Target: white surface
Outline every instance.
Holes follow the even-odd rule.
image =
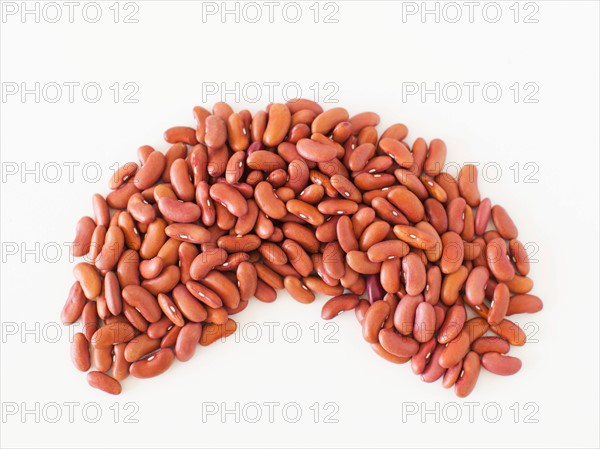
[[[40,162],[41,178],[12,176],[3,179],[1,197],[3,257],[1,288],[2,348],[1,361],[2,447],[287,447],[291,446],[364,447],[599,446],[598,427],[598,6],[597,2],[538,2],[537,23],[514,23],[510,3],[502,3],[503,18],[490,24],[479,14],[455,24],[403,15],[401,2],[338,2],[337,24],[313,23],[310,3],[302,3],[303,19],[292,25],[276,14],[274,22],[237,23],[230,17],[225,25],[211,15],[203,24],[202,5],[185,2],[138,2],[137,24],[113,23],[109,3],[103,3],[103,19],[92,25],[76,14],[73,22],[46,23],[6,16],[1,26],[1,78],[3,83],[97,82],[103,89],[102,100],[90,104],[77,92],[73,102],[39,100],[9,96],[1,103],[1,150],[4,171],[24,162],[27,169]],[[329,330],[319,318],[322,299],[309,306],[297,304],[282,292],[274,305],[255,302],[238,317],[248,339],[202,349],[186,364],[177,363],[168,374],[148,381],[127,379],[122,396],[110,397],[88,387],[84,376],[70,365],[67,330],[54,343],[53,329],[72,279],[66,247],[55,262],[53,248],[70,240],[78,217],[92,213],[89,200],[94,191],[104,192],[111,165],[135,159],[135,149],[149,143],[164,151],[169,147],[160,141],[163,130],[173,125],[192,124],[191,107],[202,103],[202,82],[231,83],[299,82],[305,96],[314,97],[308,86],[333,82],[340,88],[334,97],[353,113],[372,109],[382,115],[381,129],[398,120],[410,126],[409,139],[442,137],[448,144],[450,162],[498,163],[503,173],[498,183],[480,181],[481,193],[506,206],[519,228],[521,240],[540,247],[531,271],[536,293],[544,300],[544,311],[534,316],[519,316],[518,323],[530,323],[538,341],[510,351],[524,360],[522,372],[504,379],[483,371],[474,393],[464,402],[440,386],[422,383],[407,366],[394,366],[379,359],[362,339],[353,313],[336,319],[336,343],[324,342]],[[501,100],[492,104],[476,93],[473,102],[422,101],[415,95],[402,102],[402,83],[497,83],[504,89]],[[248,419],[202,415],[202,403],[223,403],[232,409],[237,401],[252,419],[251,402],[262,404],[263,418],[254,424]],[[138,84],[137,103],[113,102],[109,88],[114,82]],[[514,102],[509,86],[517,82],[538,84],[537,103]],[[522,175],[530,172],[528,161],[537,165],[536,183],[515,182],[510,166],[518,162]],[[288,423],[281,413],[282,405],[298,402],[303,413],[300,423]],[[81,165],[95,161],[104,169],[101,181],[87,182]],[[5,249],[14,242],[32,249],[38,241],[43,255],[9,254]],[[280,330],[287,322],[302,329],[302,338],[296,344],[286,341]],[[329,401],[338,405],[337,423],[324,423]],[[103,413],[98,423],[90,423],[81,415],[84,405],[93,419],[95,403]],[[253,104],[240,100],[239,106],[257,110],[269,101],[265,87],[261,100]],[[254,335],[251,323],[258,323],[264,334],[256,344],[248,342]],[[266,402],[278,402],[273,423],[268,422]],[[53,162],[62,167],[62,179],[51,183]],[[79,162],[70,183],[65,163]],[[316,424],[310,406],[317,401],[322,412]],[[268,337],[268,322],[278,322],[272,343]],[[315,322],[320,330],[317,344],[310,328]],[[78,403],[70,423],[68,402]],[[138,423],[125,423],[131,408]],[[438,406],[440,416],[420,413]],[[502,419],[492,424],[497,403]],[[21,414],[37,406],[41,415]],[[476,410],[470,423],[468,403]],[[453,424],[457,406],[463,415]],[[208,96],[209,106],[221,97]],[[52,424],[58,408],[63,416]]]

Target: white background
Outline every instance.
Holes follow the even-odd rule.
[[[503,18],[493,24],[482,15],[483,1],[469,23],[467,6],[461,3],[463,19],[449,24],[456,13],[447,8],[437,24],[433,16],[406,15],[401,2],[337,2],[336,23],[324,23],[325,4],[316,24],[309,3],[301,3],[302,20],[291,24],[282,17],[280,5],[271,24],[264,4],[259,23],[203,15],[200,2],[137,2],[136,23],[114,23],[111,2],[102,3],[102,20],[89,24],[77,9],[72,24],[65,17],[57,23],[3,14],[1,37],[1,78],[4,91],[12,86],[71,82],[100,84],[103,98],[93,104],[76,89],[72,104],[65,97],[52,104],[53,91],[42,92],[41,97],[13,95],[2,98],[0,135],[3,173],[1,199],[2,264],[1,281],[2,348],[1,353],[2,447],[365,447],[531,447],[598,446],[598,122],[598,4],[594,2],[542,2],[520,6],[516,24],[511,2],[499,2]],[[192,125],[191,107],[202,103],[203,83],[240,83],[299,83],[306,97],[329,94],[333,82],[338,89],[331,98],[354,113],[372,109],[383,117],[379,130],[399,120],[410,128],[408,139],[442,137],[447,143],[451,163],[479,162],[503,170],[496,183],[494,170],[480,184],[481,193],[506,206],[519,228],[521,240],[538,246],[530,276],[535,280],[534,292],[544,300],[544,310],[537,315],[516,317],[536,342],[510,351],[524,360],[522,371],[507,379],[482,371],[475,393],[462,401],[439,385],[423,384],[409,367],[385,363],[364,343],[353,313],[336,318],[335,342],[325,342],[330,331],[319,317],[323,298],[305,307],[281,292],[275,304],[253,303],[237,318],[247,337],[199,349],[191,362],[175,364],[168,374],[149,380],[126,379],[122,396],[112,397],[91,388],[70,363],[67,329],[55,340],[56,323],[73,276],[65,246],[55,261],[56,247],[72,239],[77,218],[91,213],[90,195],[105,192],[111,165],[135,159],[135,148],[144,143],[166,151],[161,132],[173,125]],[[497,83],[502,89],[501,99],[493,104],[476,89],[472,103],[465,96],[453,104],[450,91],[440,98],[401,95],[405,89],[422,82],[451,87],[453,83]],[[278,402],[273,424],[265,414],[258,423],[249,423],[251,403]],[[110,85],[136,83],[138,103],[115,102]],[[237,401],[246,412],[236,424],[234,415],[202,415],[207,403],[234,409]],[[255,112],[270,100],[266,86],[258,103],[242,97],[235,109],[247,107]],[[295,414],[282,416],[282,405],[298,402],[303,416],[297,424],[288,422]],[[281,328],[299,325],[303,335],[296,344],[285,340]],[[524,102],[525,82],[537,86],[536,103]],[[329,402],[337,404],[336,423],[324,423]],[[98,182],[94,170],[82,171],[85,163],[98,163],[104,172]],[[40,180],[30,173],[22,180],[23,169],[34,169],[38,161]],[[256,323],[264,335],[252,344],[255,329],[246,323]],[[103,412],[99,422],[90,423],[95,405]],[[73,422],[69,422],[68,402],[77,402]],[[270,343],[267,322],[279,323]],[[525,23],[524,15],[533,11],[538,23]],[[71,181],[65,164],[78,163]],[[125,413],[133,411],[137,423],[126,423]],[[205,98],[208,106],[222,98],[220,94]],[[515,101],[513,84],[519,82],[521,96]],[[318,423],[310,406],[319,403]],[[281,86],[273,99],[282,100]],[[63,415],[53,424],[57,408]],[[503,416],[493,424],[498,408]]]

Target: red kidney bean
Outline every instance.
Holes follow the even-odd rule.
[[[477,209],[477,212],[475,216],[475,231],[477,235],[483,235],[486,231],[490,216],[491,212],[491,202],[489,198],[484,198],[480,203]]]
[[[94,388],[101,390],[110,394],[117,395],[121,393],[121,386],[119,382],[115,379],[111,377],[104,373],[98,371],[94,371],[87,374],[87,380],[88,384]]]
[[[462,368],[459,377],[454,385],[455,389],[455,394],[459,397],[463,398],[469,395],[474,388],[479,375],[481,363],[479,355],[474,352],[469,352],[463,361]]]
[[[440,345],[437,345],[434,350],[432,355],[430,356],[429,361],[422,373],[421,378],[424,382],[431,383],[436,381],[443,376],[446,370],[445,368],[441,366],[439,362],[444,349],[444,347]]]
[[[507,240],[516,239],[518,235],[518,231],[514,223],[506,211],[503,207],[499,205],[494,205],[491,210],[491,214],[493,222],[500,235]]]
[[[80,317],[86,304],[86,297],[79,281],[76,281],[71,287],[68,296],[61,313],[61,321],[65,324],[71,324],[77,321]]]
[[[171,366],[175,358],[175,354],[171,349],[163,348],[143,359],[135,362],[130,367],[130,374],[135,377],[140,378],[147,378],[154,377],[163,373]]]
[[[486,252],[487,262],[490,270],[497,280],[501,282],[513,280],[515,273],[514,268],[508,256],[505,241],[501,238],[493,238],[487,245]]]
[[[506,315],[510,315],[522,313],[535,313],[543,309],[543,304],[540,298],[534,295],[528,294],[517,294],[510,297],[510,299]]]
[[[476,352],[480,355],[491,352],[495,352],[497,353],[504,354],[508,352],[510,348],[510,344],[505,340],[499,337],[491,337],[481,337],[474,341],[471,346],[472,351]]]
[[[496,352],[487,352],[482,355],[481,360],[481,365],[487,370],[495,374],[505,376],[513,375],[521,369],[522,363],[520,359],[513,357],[500,354]]]
[[[431,339],[428,341],[420,344],[418,352],[411,358],[411,367],[414,374],[419,375],[423,373],[433,353],[437,346],[435,339]]]
[[[404,257],[402,261],[402,268],[406,291],[410,295],[419,295],[425,289],[426,283],[426,270],[422,260],[414,253],[410,253]]]
[[[71,358],[74,365],[77,369],[84,372],[89,370],[91,366],[89,345],[88,341],[83,333],[76,333],[73,338],[71,349]]]
[[[202,333],[202,325],[199,323],[189,323],[183,326],[177,337],[175,348],[175,356],[180,361],[186,361],[192,358],[195,352]]]
[[[172,144],[165,155],[146,144],[138,149],[139,163],[124,164],[111,176],[109,195],[94,194],[92,204],[95,219],[83,216],[78,223],[72,251],[74,256],[87,258],[73,269],[76,279],[60,317],[68,325],[82,318],[84,329],[73,338],[72,355],[76,367],[85,371],[93,364],[98,371],[90,374],[90,384],[107,392],[120,393],[119,381],[131,374],[135,377],[152,377],[165,371],[176,358],[184,362],[193,356],[198,341],[203,347],[234,333],[238,325],[228,317],[245,309],[253,295],[262,302],[274,302],[283,287],[297,302],[312,303],[317,292],[332,297],[321,309],[324,320],[353,308],[372,350],[386,360],[400,365],[410,360],[414,372],[430,383],[444,376],[442,384],[464,398],[475,386],[482,355],[484,367],[501,375],[516,372],[521,362],[499,355],[526,342],[525,333],[505,315],[537,312],[544,306],[537,296],[529,294],[533,287],[526,247],[517,239],[518,230],[504,208],[480,197],[475,164],[466,164],[456,178],[443,171],[448,151],[443,140],[416,138],[410,147],[404,142],[409,130],[398,122],[379,135],[376,127],[381,119],[375,112],[363,112],[350,117],[346,108],[323,109],[312,100],[298,99],[269,105],[264,112],[236,111],[221,101],[210,110],[197,106],[193,111],[196,127],[176,126],[165,131],[164,139]],[[489,327],[499,337],[482,337]],[[478,317],[467,321],[469,307]],[[491,217],[496,230],[486,231]]]
[[[475,165],[467,164],[461,168],[458,177],[457,183],[461,195],[471,207],[478,207],[480,200],[480,195],[477,183],[477,168]]]
[[[440,344],[445,344],[455,339],[461,332],[466,321],[467,315],[464,306],[456,304],[449,308],[445,316],[445,319],[442,325],[439,329],[437,339]]]

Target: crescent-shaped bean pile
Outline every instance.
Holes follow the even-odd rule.
[[[206,346],[235,332],[238,324],[230,317],[244,310],[253,297],[264,302],[275,301],[278,289],[285,289],[300,303],[313,303],[318,293],[331,297],[322,306],[322,318],[328,320],[343,312],[354,310],[364,338],[378,355],[395,364],[411,362],[412,370],[426,382],[441,380],[445,388],[453,387],[457,396],[466,397],[475,387],[481,366],[498,375],[512,375],[521,369],[520,359],[506,355],[511,346],[522,346],[527,341],[522,328],[505,317],[542,310],[542,300],[529,293],[533,286],[526,249],[518,239],[518,231],[505,208],[479,196],[476,165],[463,165],[456,179],[444,170],[447,152],[443,140],[418,138],[407,144],[408,128],[398,122],[378,135],[379,114],[369,111],[352,116],[341,106],[326,111],[314,101],[299,99],[282,104],[270,104],[264,112],[235,111],[221,101],[210,110],[194,107],[195,127],[180,126],[167,129],[163,139],[172,146],[164,154],[147,145],[138,148],[138,161],[122,165],[109,180],[110,194],[92,196],[93,218],[85,216],[78,221],[72,255],[85,258],[73,268],[75,279],[60,317],[66,325],[82,320],[83,331],[74,335],[70,353],[75,366],[86,373],[89,385],[115,395],[121,392],[121,381],[127,377],[148,378],[164,373],[175,360],[188,361],[199,346]]]

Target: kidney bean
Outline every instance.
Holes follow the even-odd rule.
[[[238,310],[239,305],[235,308],[228,308],[224,307],[215,309],[209,307],[207,310],[208,315],[205,321],[208,323],[219,324],[224,324],[227,322],[229,315],[229,310]]]
[[[442,276],[441,271],[439,267],[434,265],[427,269],[426,278],[426,284],[424,294],[425,301],[433,305],[437,304],[439,300],[440,296],[442,280]]]
[[[321,313],[321,317],[326,320],[330,320],[343,312],[351,310],[357,307],[359,303],[359,296],[352,294],[345,294],[336,296],[330,299],[323,305]]]
[[[103,347],[105,348],[92,347],[92,357],[93,365],[98,371],[105,372],[109,370],[111,366],[112,362],[112,347]]]
[[[412,222],[419,222],[424,218],[425,214],[423,205],[417,196],[408,189],[391,189],[387,195],[387,199],[395,206]]]
[[[257,286],[257,276],[256,271],[254,267],[251,263],[247,262],[243,262],[238,265],[236,272],[237,285],[239,289],[241,301],[248,301],[254,294],[256,290]]]
[[[310,110],[315,117],[323,112],[323,110],[321,106],[312,100],[299,98],[289,100],[286,104],[292,114],[299,112],[297,111]],[[308,122],[308,123],[312,122],[312,119]]]
[[[334,129],[336,125],[349,119],[349,115],[347,110],[340,107],[336,107],[320,113],[313,121],[311,127],[312,133],[328,134],[332,130]]]
[[[346,254],[346,261],[350,267],[357,272],[363,274],[375,274],[380,273],[381,263],[373,262],[368,259],[367,253],[360,251],[351,251]]]
[[[107,348],[113,345],[130,341],[134,337],[135,332],[132,326],[126,323],[116,322],[115,323],[106,325],[98,329],[93,335],[91,341],[92,345],[96,348]]]
[[[366,312],[363,321],[363,336],[366,341],[370,343],[378,343],[379,341],[378,336],[380,331],[390,312],[390,306],[385,302],[381,300],[373,303]]]
[[[443,323],[439,329],[437,339],[440,344],[445,344],[455,339],[459,335],[462,330],[467,318],[466,311],[463,305],[457,304],[451,306],[446,313]]]
[[[500,235],[504,238],[508,240],[516,239],[518,235],[518,231],[514,223],[510,217],[507,212],[501,205],[496,205],[491,208],[491,214],[493,222]]]
[[[301,303],[306,304],[312,303],[315,299],[315,296],[310,290],[303,282],[302,280],[294,276],[286,276],[284,279],[284,285],[285,289],[289,292],[292,297]]]
[[[304,284],[312,291],[326,295],[331,296],[338,296],[343,294],[344,289],[341,285],[331,286],[325,283],[322,279],[317,276],[309,276],[303,278]]]
[[[462,371],[462,360],[455,365],[447,369],[443,377],[442,382],[442,386],[445,388],[450,388],[455,385],[456,382],[459,378]]]
[[[411,153],[408,147],[402,142],[393,138],[387,137],[382,137],[379,142],[379,147],[382,152],[387,155],[396,162],[399,166],[404,167],[411,167],[414,161]]]
[[[190,145],[194,145],[198,143],[196,136],[196,130],[192,128],[188,127],[179,126],[167,129],[164,133],[164,140],[169,143],[176,143],[180,142],[185,143]]]
[[[490,270],[497,280],[501,282],[512,280],[515,275],[514,268],[508,256],[505,241],[501,238],[494,238],[487,244],[486,251],[487,262]]]
[[[495,333],[501,337],[507,340],[511,345],[516,346],[521,346],[525,344],[526,340],[526,336],[522,329],[516,324],[509,320],[505,319],[498,324],[490,325],[490,329]]]
[[[393,354],[385,350],[381,344],[377,343],[372,343],[374,344],[369,344],[376,354],[377,354],[385,360],[392,363],[399,364],[403,364],[409,361],[412,357],[400,357]]]
[[[414,248],[426,250],[433,249],[438,242],[437,241],[436,237],[429,232],[417,228],[412,226],[402,225],[395,225],[393,229],[394,234],[401,240],[407,243]]]
[[[380,345],[388,352],[398,357],[411,357],[417,353],[419,348],[418,343],[414,340],[412,338],[397,334],[394,329],[386,328],[380,330],[378,336]],[[366,324],[367,317],[365,317],[365,322]]]
[[[534,295],[528,294],[516,294],[511,297],[509,302],[508,307],[506,314],[507,316],[522,313],[534,313],[538,312],[543,309],[543,304],[540,298]]]
[[[489,198],[484,198],[480,203],[477,209],[477,212],[475,216],[475,233],[478,235],[483,235],[486,231],[490,216],[491,212],[491,202]]]
[[[177,341],[178,336],[181,331],[180,327],[175,326],[168,330],[168,331],[162,339],[160,343],[160,348],[173,348],[175,345]]]
[[[502,283],[498,283],[494,291],[492,300],[487,319],[490,325],[496,325],[500,324],[505,317],[508,309],[510,298],[510,292],[506,284]]]
[[[441,293],[441,299],[444,304],[449,306],[455,304],[458,298],[459,293],[466,281],[469,273],[468,269],[463,264],[458,270],[445,276],[442,282]]]
[[[121,343],[113,346],[113,360],[110,373],[110,376],[116,380],[119,381],[123,380],[129,376],[129,372],[130,364],[125,358],[124,352],[127,344],[125,343]]]
[[[121,386],[119,382],[115,379],[102,372],[96,371],[92,371],[87,374],[87,381],[90,386],[97,389],[101,390],[110,394],[117,395],[121,393]]]
[[[78,221],[76,228],[76,233],[71,250],[72,255],[76,257],[81,257],[89,252],[93,234],[96,228],[96,224],[92,218],[85,216]]]
[[[442,247],[443,247],[440,267],[443,274],[450,274],[455,272],[462,266],[464,258],[464,246],[462,238],[456,232],[451,231],[444,233],[441,237]]]
[[[241,299],[239,290],[235,283],[230,280],[227,276],[217,271],[212,271],[199,281],[204,285],[216,293],[222,300],[225,306],[231,308],[235,308],[238,306]]]
[[[89,345],[88,341],[86,337],[83,333],[76,333],[73,338],[71,346],[71,358],[74,365],[77,369],[84,372],[89,370],[91,366]]]
[[[135,337],[126,344],[124,352],[124,357],[127,362],[132,363],[142,358],[160,347],[160,340],[156,339],[150,338],[146,332]]]
[[[233,319],[228,319],[227,323],[221,325],[209,324],[204,326],[201,337],[199,341],[201,346],[207,346],[215,342],[220,339],[223,340],[227,337],[233,334],[237,329],[237,324]]]
[[[525,247],[520,241],[516,239],[512,239],[509,243],[509,249],[512,261],[513,261],[518,271],[521,275],[525,276],[529,273],[530,269],[530,264],[527,252]]]
[[[205,130],[204,141],[209,148],[218,148],[222,147],[225,143],[227,139],[227,126],[225,121],[223,118],[216,115],[211,115],[205,118]]]
[[[483,301],[485,297],[485,288],[489,280],[490,276],[489,270],[483,266],[479,266],[472,269],[468,276],[465,286],[465,295],[466,299],[470,305],[480,305]]]
[[[510,280],[505,282],[511,292],[517,294],[525,294],[530,292],[533,288],[533,280],[528,277],[524,276],[520,276],[515,274],[514,278]]]
[[[193,201],[195,197],[195,187],[190,177],[188,165],[183,158],[173,160],[169,171],[170,175],[170,181],[174,192],[181,201]]]
[[[175,355],[174,351],[168,348],[163,348],[143,359],[132,363],[130,367],[130,374],[135,377],[140,378],[147,378],[154,377],[163,373],[169,368],[175,359]]]
[[[214,308],[222,307],[223,305],[222,299],[213,291],[198,282],[192,281],[188,281],[185,285],[188,290],[194,297],[208,306]]]
[[[123,300],[132,307],[136,308],[146,320],[152,323],[157,321],[161,318],[162,312],[154,295],[145,288],[137,285],[127,285],[122,292]]]
[[[100,294],[101,288],[101,282],[100,275],[93,265],[84,262],[80,262],[74,267],[73,272],[74,276],[79,282],[84,294],[87,299],[95,299]]]
[[[439,362],[442,367],[449,368],[457,363],[466,356],[469,350],[471,343],[483,335],[489,328],[488,322],[480,318],[472,318],[466,322],[458,336],[449,342],[444,348],[440,356]]]
[[[429,145],[429,149],[428,154],[423,167],[425,172],[429,176],[435,176],[439,174],[444,167],[447,151],[445,143],[439,139],[433,139]]]
[[[256,263],[254,266],[256,270],[258,278],[259,279],[274,289],[284,289],[283,276],[278,273],[272,269],[261,263]],[[272,266],[277,266],[276,264]]]
[[[460,374],[454,385],[455,393],[458,397],[464,398],[470,394],[474,388],[479,375],[481,363],[479,355],[474,352],[469,352],[464,358]]]
[[[242,115],[237,113],[233,113],[226,118],[228,141],[229,147],[236,152],[240,152],[246,150],[249,144],[249,136]]]
[[[108,308],[113,315],[118,315],[121,313],[122,307],[121,289],[116,275],[114,272],[110,271],[105,275],[104,282],[104,291],[107,304]]]
[[[137,163],[133,162],[129,162],[119,167],[109,179],[108,187],[112,190],[117,189],[133,175],[135,174],[139,167]]]
[[[428,341],[420,344],[418,352],[411,358],[411,368],[414,374],[419,375],[423,373],[434,351],[437,346],[435,339],[431,339]]]
[[[510,344],[505,340],[499,337],[480,337],[471,344],[471,350],[481,355],[486,353],[493,352],[504,354],[508,352],[510,348]]]
[[[158,181],[162,175],[166,165],[166,158],[160,151],[152,151],[149,155],[141,167],[132,179],[133,185],[140,191],[150,187]]]
[[[358,137],[351,136],[345,141],[348,142],[355,139],[355,144],[359,146],[365,143],[370,143],[374,145],[377,143],[378,137],[378,133],[377,129],[373,126],[366,126],[358,132]],[[389,159],[388,157],[384,159]]]
[[[401,286],[400,279],[400,269],[401,265],[400,258],[391,258],[383,261],[381,266],[379,280],[382,287],[386,292],[391,293],[395,293],[399,291]]]
[[[157,298],[159,306],[165,315],[171,322],[177,326],[182,327],[185,323],[182,315],[180,311],[172,300],[167,295],[163,293],[159,293]]]
[[[283,141],[289,129],[291,122],[291,112],[285,104],[272,104],[269,110],[267,125],[263,135],[263,142],[266,147],[274,147]]]
[[[419,295],[425,289],[426,283],[426,271],[425,266],[420,258],[414,253],[408,253],[402,260],[402,268],[405,286],[407,294],[412,295]]]
[[[487,370],[495,374],[505,376],[513,375],[521,369],[522,365],[521,360],[515,357],[508,356],[495,352],[487,352],[482,355],[481,360],[481,365]]]
[[[123,209],[126,207],[128,200],[130,196],[138,192],[138,188],[137,188],[132,179],[111,192],[106,196],[107,203],[111,208],[118,209]]]
[[[86,304],[86,297],[79,281],[76,281],[71,287],[68,296],[61,313],[61,321],[65,324],[72,324],[80,318]]]
[[[73,269],[76,279],[60,317],[67,324],[83,318],[84,330],[76,335],[72,350],[77,368],[89,370],[90,357],[99,373],[110,370],[117,384],[130,373],[136,377],[150,377],[164,372],[176,358],[185,362],[194,354],[197,340],[203,346],[235,332],[237,324],[228,317],[245,309],[253,295],[262,302],[273,302],[282,287],[301,303],[314,302],[316,292],[332,297],[322,308],[324,320],[353,308],[363,328],[363,336],[379,356],[395,364],[411,360],[413,370],[429,383],[444,376],[443,385],[462,397],[470,393],[477,379],[480,353],[496,371],[510,372],[514,363],[497,355],[525,342],[525,333],[505,315],[540,311],[543,302],[529,293],[533,287],[527,253],[506,210],[479,196],[476,165],[466,164],[456,179],[442,171],[448,154],[443,140],[415,138],[411,148],[403,142],[409,132],[404,124],[393,124],[378,138],[379,115],[368,111],[350,117],[346,108],[323,109],[312,100],[298,99],[282,104],[270,104],[265,111],[235,113],[229,104],[217,102],[211,111],[198,106],[193,111],[196,127],[178,126],[166,130],[164,138],[172,145],[165,155],[146,144],[137,150],[141,166],[132,162],[119,168],[109,183],[112,193],[92,196],[95,220],[87,216],[79,220],[72,253],[90,258]],[[112,379],[94,381],[103,388],[117,391]],[[468,321],[466,305],[479,316]],[[497,231],[485,231],[491,216]],[[489,328],[500,337],[481,337]]]
[[[187,156],[188,148],[187,150],[187,145],[181,142],[179,142],[172,145],[166,153],[165,156],[165,168],[161,176],[162,181],[166,183],[171,183],[171,169],[175,161],[179,159],[184,160]],[[185,172],[187,175],[187,166]],[[156,186],[149,188],[152,189],[156,187]]]
[[[399,333],[403,335],[410,335],[413,331],[416,311],[418,306],[424,300],[422,295],[417,295],[415,296],[406,294],[401,298],[394,314],[394,326]]]
[[[202,331],[202,325],[199,323],[189,323],[184,326],[178,334],[175,346],[175,356],[180,361],[187,361],[191,359],[196,351],[196,348],[200,339]]]
[[[88,341],[90,341],[94,333],[98,328],[98,318],[97,307],[94,302],[91,301],[86,303],[84,307],[81,315],[83,327],[82,332],[85,336]]]
[[[480,200],[480,195],[477,182],[478,171],[476,165],[465,164],[461,169],[458,175],[457,183],[461,195],[471,207],[478,207]]]
[[[435,310],[433,306],[425,301],[418,304],[416,310],[414,320],[413,334],[416,341],[420,343],[423,343],[431,340],[435,332]]]

